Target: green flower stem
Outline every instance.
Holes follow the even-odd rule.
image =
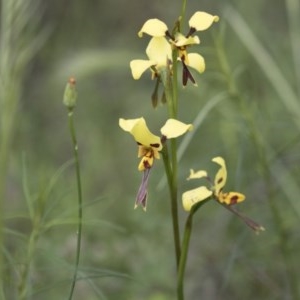
[[[181,24],[184,23],[184,20],[186,9],[187,0],[183,0],[182,3],[181,14],[179,22],[180,20],[180,27],[181,29]]]
[[[173,228],[174,241],[176,258],[176,264],[178,269],[179,264],[180,254],[180,234],[178,216],[177,191],[177,144],[175,139],[170,140],[170,156],[166,145],[164,146],[163,155],[164,162],[170,193],[171,209]],[[170,118],[177,118],[177,100],[178,96],[177,89],[177,66],[173,64],[172,69],[172,77],[170,72],[165,72],[162,77],[163,84],[165,89],[165,93],[168,107],[168,114]],[[176,54],[177,58],[177,49],[173,49],[173,59]]]
[[[189,244],[192,231],[192,227],[193,217],[196,211],[210,199],[208,199],[203,201],[198,204],[193,206],[187,218],[185,225],[184,234],[182,244],[181,253],[178,271],[177,280],[177,299],[180,300],[184,300],[184,277],[186,265],[188,254]]]
[[[178,109],[178,79],[177,81],[178,76],[177,63],[178,51],[177,49],[173,49],[172,54],[173,65],[172,66],[172,99],[170,99],[172,104],[172,111],[169,111],[169,117],[177,119]]]
[[[192,230],[193,212],[194,211],[191,211],[186,221],[183,239],[182,246],[182,251],[181,253],[179,265],[177,279],[177,299],[179,300],[183,300],[184,298],[184,276],[186,264],[188,253],[190,238]]]
[[[69,298],[67,299],[71,300],[72,299],[75,286],[76,283],[79,264],[80,255],[81,247],[82,225],[82,214],[83,216],[82,207],[82,191],[81,184],[80,167],[78,153],[78,148],[75,129],[74,124],[73,113],[73,109],[69,109],[68,116],[69,126],[71,138],[73,144],[74,150],[74,156],[76,168],[77,189],[78,195],[78,223],[77,238],[76,257],[74,273],[70,291]]]
[[[177,186],[175,189],[174,184],[175,184],[173,174],[174,174],[171,166],[170,159],[167,147],[167,145],[165,145],[162,151],[162,155],[165,169],[169,188],[171,201],[172,225],[173,224],[174,246],[175,247],[176,265],[178,270],[181,252],[180,245],[180,235],[178,217],[177,195]]]
[[[172,169],[171,188],[170,192],[171,198],[171,206],[173,222],[174,238],[175,247],[176,253],[176,258],[177,268],[179,264],[179,262],[181,249],[180,248],[180,234],[178,216],[178,205],[177,196],[178,190],[177,192],[178,187],[177,182],[177,148],[176,139],[172,139],[171,142],[172,165]]]

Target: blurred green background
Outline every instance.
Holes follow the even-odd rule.
[[[141,209],[133,210],[135,196],[142,176],[137,170],[137,148],[132,138],[118,127],[118,118],[134,118],[144,116],[151,130],[157,133],[166,120],[167,111],[165,105],[152,110],[150,97],[155,85],[148,72],[138,81],[132,80],[128,61],[138,58],[144,59],[148,38],[139,39],[137,33],[147,18],[162,18],[171,28],[180,13],[181,2],[164,0],[98,1],[61,0],[57,1],[41,1],[32,14],[31,38],[44,37],[44,41],[28,63],[21,79],[23,87],[15,120],[15,132],[10,158],[4,214],[7,231],[5,237],[6,258],[9,262],[5,288],[10,300],[15,298],[20,266],[26,261],[27,237],[33,227],[28,218],[24,190],[25,185],[36,203],[43,199],[44,210],[43,221],[50,226],[40,235],[34,254],[30,284],[30,299],[67,299],[75,257],[76,225],[69,219],[76,217],[77,198],[74,166],[70,163],[57,178],[57,170],[72,158],[72,148],[67,125],[67,113],[62,101],[65,84],[70,76],[77,78],[78,100],[75,117],[82,173],[84,204],[84,219],[82,253],[80,264],[81,280],[77,283],[74,299],[105,299],[156,300],[175,299],[176,275],[168,189],[164,182],[162,161],[157,161],[150,177],[148,210],[145,214]],[[199,33],[201,44],[192,50],[201,53],[206,58],[206,73],[195,76],[198,88],[190,84],[184,89],[180,87],[179,116],[183,122],[193,122],[201,111],[205,118],[193,133],[193,137],[181,159],[179,167],[179,193],[197,186],[198,182],[185,182],[190,168],[207,170],[213,175],[216,169],[210,158],[220,155],[226,158],[229,176],[227,189],[241,191],[248,197],[238,209],[263,225],[267,230],[257,236],[236,217],[213,202],[206,204],[196,215],[189,254],[185,283],[186,299],[296,299],[298,292],[295,288],[299,279],[298,263],[300,206],[299,201],[299,126],[300,114],[298,65],[296,51],[299,47],[299,0],[207,1],[187,1],[186,22],[197,9],[221,16],[219,21],[209,30]],[[46,192],[53,177],[57,180],[51,191]],[[180,223],[184,224],[186,213],[180,210]],[[210,103],[214,103],[207,114],[204,110]]]

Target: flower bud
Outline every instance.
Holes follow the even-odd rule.
[[[64,105],[68,107],[69,110],[73,110],[73,109],[76,105],[77,94],[76,85],[76,81],[74,77],[70,77],[66,86],[64,94],[63,101]]]

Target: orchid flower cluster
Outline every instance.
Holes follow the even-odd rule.
[[[171,32],[163,21],[155,18],[147,20],[139,31],[137,36],[142,37],[145,33],[151,37],[146,52],[148,59],[135,59],[130,62],[130,66],[133,78],[137,80],[148,69],[150,69],[152,79],[157,79],[157,82],[165,82],[163,77],[168,76],[172,77],[172,72],[174,65],[179,60],[182,64],[182,83],[185,87],[189,79],[196,86],[196,82],[188,67],[190,67],[201,73],[205,71],[205,61],[202,55],[195,53],[189,53],[188,48],[194,45],[200,44],[200,38],[193,33],[206,30],[211,27],[213,23],[219,21],[219,17],[202,11],[196,11],[188,21],[189,29],[185,35],[181,32],[178,24]],[[143,117],[134,119],[119,119],[119,126],[125,131],[130,133],[133,137],[138,146],[138,156],[141,160],[138,166],[138,170],[143,172],[142,181],[138,191],[135,203],[135,208],[140,205],[146,211],[148,194],[147,190],[150,172],[155,160],[160,158],[160,154],[167,140],[176,138],[193,129],[192,124],[187,124],[172,118],[168,119],[164,126],[161,129],[161,136],[154,135],[148,128]],[[213,182],[209,178],[206,171],[202,170],[195,172],[192,169],[187,180],[205,178],[210,182],[210,187],[202,186],[183,193],[182,198],[183,209],[190,212],[193,206],[209,198],[217,200],[221,204],[225,205],[229,207],[245,200],[246,196],[238,192],[222,192],[227,180],[227,171],[225,161],[222,157],[216,157],[211,160],[220,166]],[[257,231],[263,228],[252,226]],[[153,102],[155,107],[157,102]]]
[[[152,78],[157,80],[154,92],[152,96],[152,103],[155,108],[157,105],[158,84],[163,81],[162,76],[169,73],[172,74],[172,66],[181,60],[182,66],[182,82],[183,86],[186,86],[189,79],[194,85],[197,85],[193,76],[189,69],[189,66],[200,73],[203,73],[205,69],[205,61],[202,55],[195,53],[188,53],[187,51],[188,47],[198,44],[200,44],[200,38],[193,34],[198,31],[203,31],[211,27],[213,23],[218,21],[219,17],[204,12],[198,11],[189,19],[189,32],[185,35],[179,31],[179,28],[170,31],[164,22],[156,18],[147,20],[138,33],[138,37],[143,37],[143,34],[148,34],[151,38],[146,50],[147,59],[135,59],[130,62],[130,66],[133,78],[138,80],[147,69],[150,69]],[[174,49],[176,49],[176,57],[172,55]],[[165,96],[163,93],[162,102],[165,103]]]
[[[193,45],[201,43],[199,37],[193,35],[197,31],[202,31],[208,29],[213,23],[218,21],[219,17],[203,12],[198,11],[189,19],[189,32],[185,35],[179,31],[179,25],[175,30],[170,31],[165,23],[158,19],[151,19],[147,20],[139,31],[137,36],[142,37],[144,33],[152,37],[146,49],[147,59],[135,59],[130,62],[130,66],[133,78],[137,80],[149,68],[153,79],[157,80],[155,91],[152,97],[152,103],[155,108],[157,104],[157,93],[158,85],[161,81],[166,89],[166,77],[172,77],[172,71],[177,61],[181,61],[183,69],[182,78],[182,83],[185,87],[189,79],[196,86],[196,81],[187,67],[193,68],[200,73],[204,72],[205,68],[205,62],[203,57],[197,53],[188,53],[187,48]],[[142,182],[138,191],[135,203],[135,208],[140,204],[146,211],[148,194],[147,189],[150,172],[155,160],[160,158],[160,154],[167,140],[177,138],[192,129],[192,124],[186,124],[174,118],[170,118],[161,129],[161,137],[157,136],[151,133],[147,126],[146,121],[142,118],[130,119],[126,120],[122,118],[119,121],[119,126],[125,131],[130,133],[134,138],[138,146],[138,155],[141,159],[138,170],[143,172]],[[172,102],[173,99],[166,99],[166,101]],[[176,114],[172,113],[169,115],[173,116]]]
[[[135,59],[130,62],[131,73],[135,80],[140,79],[143,73],[150,69],[151,78],[156,80],[155,90],[152,96],[152,106],[156,108],[158,101],[158,87],[161,82],[164,90],[161,102],[167,104],[169,118],[160,129],[160,136],[153,134],[149,129],[143,117],[131,119],[119,118],[119,126],[126,132],[130,133],[137,144],[140,161],[137,168],[142,173],[142,181],[138,190],[134,207],[141,206],[146,212],[148,197],[148,185],[150,172],[156,160],[159,160],[162,153],[167,180],[169,185],[176,261],[178,273],[177,287],[178,299],[183,299],[183,279],[191,228],[191,220],[195,212],[208,200],[214,200],[239,217],[257,233],[264,228],[235,210],[234,205],[245,200],[245,195],[235,191],[224,191],[227,179],[227,170],[225,160],[220,156],[213,158],[212,161],[220,166],[213,180],[209,177],[207,172],[203,170],[197,171],[191,170],[188,180],[205,178],[208,182],[208,186],[204,185],[182,193],[182,208],[189,213],[186,223],[183,240],[181,245],[178,217],[177,180],[177,148],[176,139],[194,129],[192,124],[182,122],[177,119],[178,111],[178,86],[177,71],[178,61],[182,68],[182,84],[184,88],[189,81],[196,86],[196,81],[189,68],[191,68],[202,74],[205,69],[205,60],[199,53],[189,52],[189,48],[200,43],[200,38],[194,33],[206,30],[219,20],[218,16],[198,11],[188,20],[189,30],[185,35],[181,31],[181,16],[177,21],[173,30],[169,30],[168,26],[162,21],[156,18],[147,20],[139,31],[137,36],[142,37],[145,33],[151,37],[146,50],[147,59]]]
[[[138,37],[142,37],[144,33],[152,37],[146,49],[148,60],[137,59],[130,62],[133,79],[138,79],[149,67],[152,73],[152,78],[160,78],[161,72],[172,65],[172,48],[178,48],[178,55],[177,59],[181,61],[183,66],[183,71],[182,82],[185,87],[189,78],[195,85],[197,83],[187,67],[191,67],[200,73],[203,73],[205,69],[205,62],[203,56],[197,53],[187,53],[187,47],[197,44],[200,44],[200,40],[198,36],[192,36],[197,31],[203,31],[209,28],[213,23],[218,21],[220,17],[203,12],[198,11],[189,19],[189,32],[185,35],[178,31],[173,35],[169,30],[166,24],[162,21],[158,19],[148,19],[138,33]]]

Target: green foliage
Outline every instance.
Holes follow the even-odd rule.
[[[77,213],[76,184],[65,108],[62,104],[63,89],[69,77],[74,76],[77,82],[78,98],[75,112],[84,199],[83,229],[81,259],[74,299],[144,299],[155,300],[174,299],[175,274],[168,198],[165,179],[161,176],[164,164],[159,160],[152,171],[147,212],[132,209],[140,180],[133,145],[117,126],[118,117],[131,118],[144,116],[155,133],[165,121],[166,106],[158,106],[154,115],[151,111],[151,95],[155,84],[145,74],[138,83],[131,78],[129,60],[143,55],[145,40],[137,38],[137,32],[145,20],[154,17],[165,18],[170,26],[178,15],[180,1],[174,6],[168,1],[131,1],[127,2],[101,1],[91,6],[87,1],[66,1],[34,3],[25,9],[20,20],[31,25],[17,28],[13,46],[4,50],[3,33],[13,29],[1,19],[1,145],[2,165],[0,186],[5,185],[5,192],[0,192],[3,240],[2,271],[6,274],[2,283],[6,299],[15,299],[24,292],[31,299],[66,299],[72,279],[75,258]],[[211,158],[220,154],[226,159],[229,171],[228,186],[243,192],[248,197],[239,208],[266,227],[266,231],[257,237],[238,219],[220,207],[207,203],[194,217],[185,282],[187,299],[296,299],[299,295],[297,262],[300,211],[299,200],[299,100],[299,8],[299,0],[273,1],[217,1],[187,2],[187,20],[197,9],[220,15],[220,21],[211,32],[202,32],[199,50],[206,60],[206,72],[195,77],[199,87],[189,85],[179,91],[180,120],[187,122],[195,121],[195,130],[179,141],[180,168],[178,172],[180,193],[192,187],[186,180],[190,168],[215,171]],[[1,14],[10,1],[1,0]],[[34,16],[41,16],[38,24],[30,23]],[[180,214],[185,220],[186,216],[179,205]]]

